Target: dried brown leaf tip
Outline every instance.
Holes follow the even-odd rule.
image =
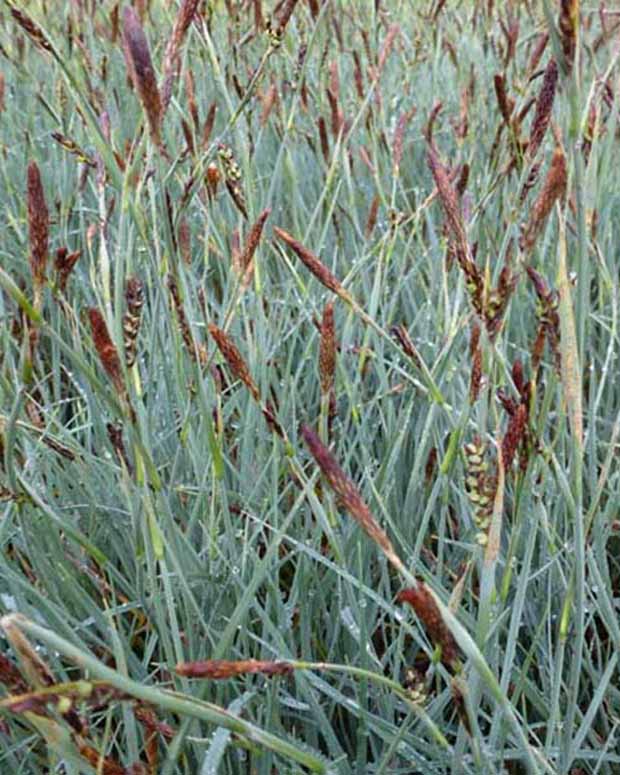
[[[288,245],[314,276],[327,288],[331,290],[346,302],[350,303],[352,299],[350,295],[331,271],[309,250],[291,235],[281,228],[274,227],[274,232],[281,241]]]
[[[35,299],[39,296],[46,279],[46,266],[48,254],[49,216],[39,170],[36,162],[29,162],[27,173],[27,202],[30,249],[30,263],[35,291]]]
[[[132,7],[128,6],[123,9],[123,46],[127,68],[143,106],[147,119],[152,140],[159,147],[161,143],[160,129],[162,114],[162,105],[146,36],[143,30],[139,19]]]
[[[555,152],[548,172],[539,195],[533,205],[528,222],[524,229],[521,239],[520,246],[523,251],[527,253],[533,249],[538,238],[542,232],[549,215],[557,200],[563,198],[566,191],[567,179],[567,171],[566,158],[562,149],[558,147]]]
[[[309,426],[303,425],[301,431],[304,440],[328,483],[336,495],[340,503],[358,523],[371,540],[379,546],[389,560],[394,564],[400,566],[400,562],[397,558],[395,551],[387,535],[378,524],[356,487],[340,467],[331,451],[323,445],[318,436]]]
[[[95,308],[89,308],[88,313],[94,345],[102,365],[104,369],[110,378],[117,392],[126,397],[126,389],[124,383],[121,366],[121,362],[116,348],[109,334],[107,326],[101,312]]]
[[[536,108],[531,130],[527,151],[529,158],[534,159],[541,145],[550,122],[553,105],[557,86],[558,74],[558,69],[557,64],[554,59],[550,59],[544,74],[543,83],[536,102]]]
[[[433,646],[441,650],[441,661],[450,671],[455,672],[459,669],[459,651],[457,643],[446,625],[440,612],[434,596],[425,583],[420,581],[415,588],[406,589],[400,592],[397,598],[397,602],[410,604],[424,628]]]
[[[127,368],[131,368],[134,364],[136,360],[137,350],[137,340],[140,327],[142,310],[144,303],[144,288],[142,283],[137,277],[131,277],[126,281],[125,291],[126,311],[123,317],[123,338],[125,354],[125,360]]]
[[[393,326],[390,330],[390,332],[398,342],[404,353],[418,366],[422,363],[419,354],[407,329],[403,324]]]
[[[199,678],[213,680],[223,680],[249,674],[261,674],[267,676],[287,675],[293,672],[293,665],[285,661],[264,661],[251,659],[238,661],[220,660],[210,660],[180,663],[176,665],[175,672],[179,675],[192,678]]]
[[[215,324],[211,323],[208,327],[209,332],[216,344],[222,355],[235,377],[245,384],[253,397],[256,401],[260,401],[260,393],[240,352],[232,340],[225,331],[217,327]]]

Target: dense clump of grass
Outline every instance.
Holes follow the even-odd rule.
[[[3,772],[208,773],[612,773],[620,771],[618,667],[620,390],[617,384],[619,215],[614,159],[618,141],[618,12],[576,2],[263,2],[5,2],[0,20],[1,221],[0,624],[0,768]]]

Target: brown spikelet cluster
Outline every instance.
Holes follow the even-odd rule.
[[[512,379],[518,395],[516,400],[501,388],[497,394],[504,410],[509,418],[507,430],[501,444],[504,469],[508,472],[518,451],[519,454],[520,468],[523,472],[527,466],[531,449],[531,434],[528,426],[533,388],[532,382],[525,379],[522,363],[517,359],[514,363],[512,369]]]
[[[88,313],[94,345],[102,365],[104,369],[110,378],[117,392],[121,395],[127,395],[122,373],[121,362],[116,348],[109,334],[107,326],[102,314],[97,308],[89,308]]]
[[[511,118],[515,105],[515,101],[508,96],[506,88],[506,80],[504,74],[496,74],[494,77],[494,84],[496,97],[500,113],[506,125],[510,126]]]
[[[184,218],[180,220],[177,235],[177,239],[180,255],[186,266],[190,266],[192,262],[191,243],[191,236],[190,227],[188,221]]]
[[[377,544],[391,562],[400,565],[391,542],[384,530],[380,527],[355,486],[340,467],[330,450],[324,446],[315,432],[309,426],[303,425],[301,431],[303,438],[329,485],[336,495],[340,504],[356,521],[373,542]]]
[[[537,336],[532,349],[532,369],[535,374],[542,359],[545,340],[548,342],[553,356],[555,368],[559,376],[561,372],[560,327],[560,321],[558,312],[559,298],[557,291],[551,289],[541,274],[531,267],[527,267],[527,273],[534,286],[538,299],[538,304],[536,312],[539,323]]]
[[[320,376],[321,393],[325,396],[331,396],[334,390],[335,378],[336,356],[337,347],[336,342],[334,318],[334,307],[333,302],[329,301],[325,306],[323,313],[320,330],[319,376]]]
[[[487,294],[484,312],[485,326],[491,340],[495,340],[502,327],[507,307],[518,281],[518,276],[513,272],[512,263],[512,241],[505,254],[504,263],[499,276],[497,286]]]
[[[42,287],[46,280],[46,267],[48,255],[49,216],[38,165],[34,162],[29,163],[27,173],[27,202],[30,249],[30,264],[35,292],[35,298],[39,295]]]
[[[397,595],[397,602],[410,604],[424,628],[429,639],[434,647],[441,649],[441,661],[452,672],[459,670],[459,660],[460,654],[458,646],[453,636],[445,623],[434,598],[427,585],[420,580],[416,587],[403,590]]]
[[[126,365],[128,369],[132,367],[136,361],[137,349],[137,342],[141,321],[142,310],[144,303],[144,290],[142,282],[137,277],[131,277],[126,281],[125,290],[126,311],[123,317],[122,326]]]
[[[418,367],[422,361],[416,347],[413,342],[407,329],[403,324],[393,326],[390,330],[390,333],[395,337],[403,351]]]
[[[366,239],[370,238],[375,228],[377,220],[378,210],[380,202],[379,196],[375,195],[371,203],[368,214],[364,231]]]
[[[232,149],[221,142],[218,147],[218,155],[223,167],[225,184],[233,202],[245,219],[248,218],[245,195],[241,186],[242,174],[240,169],[234,157]]]
[[[393,166],[394,174],[398,176],[403,153],[405,133],[408,125],[415,114],[416,110],[414,106],[412,108],[401,115],[397,123],[394,135],[392,150]]]
[[[486,546],[496,488],[496,478],[495,471],[491,469],[487,460],[486,447],[479,438],[475,438],[473,442],[464,445],[466,474],[465,487],[472,511],[475,526],[478,531],[476,539],[481,546]]]
[[[470,345],[471,371],[469,396],[472,404],[476,402],[479,396],[482,384],[482,352],[480,344],[480,327],[477,323],[474,323],[471,334]]]
[[[205,347],[201,344],[196,345],[192,333],[185,311],[184,305],[179,290],[177,283],[173,276],[169,274],[167,282],[176,316],[178,325],[187,353],[193,361],[197,361],[203,366],[207,360],[207,352]]]
[[[68,279],[76,264],[81,255],[81,250],[70,252],[64,246],[57,249],[54,267],[57,273],[57,282],[58,288],[61,292],[65,292]]]
[[[351,297],[331,271],[310,251],[291,235],[281,228],[274,227],[274,232],[279,239],[289,246],[314,276],[327,288],[335,293],[346,302],[350,303]]]
[[[249,674],[261,674],[267,676],[287,675],[292,673],[294,668],[289,662],[281,661],[244,660],[236,661],[214,659],[210,660],[180,663],[176,665],[175,672],[179,675],[192,678],[198,678],[212,680],[223,680]]]
[[[172,32],[165,50],[163,64],[163,79],[161,92],[162,114],[166,111],[171,98],[173,85],[179,61],[179,54],[186,34],[197,10],[200,0],[183,0],[176,17]]]
[[[537,38],[528,64],[527,71],[528,77],[532,77],[538,67],[540,61],[548,43],[549,39],[549,35],[547,32],[543,32]]]
[[[95,168],[96,166],[95,160],[91,157],[79,146],[70,138],[59,132],[52,132],[51,136],[62,148],[72,155],[76,157],[78,161],[91,168]]]
[[[252,226],[249,233],[243,250],[240,255],[239,262],[239,268],[241,276],[241,280],[244,287],[248,284],[252,276],[253,270],[254,256],[260,241],[265,223],[271,211],[269,207],[261,212],[261,213],[256,221]]]
[[[577,35],[579,20],[579,0],[560,0],[560,10],[558,24],[560,35],[560,40],[564,57],[564,68],[567,73],[570,73],[575,59]]]
[[[162,104],[146,36],[143,30],[137,14],[131,6],[126,6],[123,11],[123,30],[122,34],[123,46],[127,68],[132,81],[141,101],[147,120],[152,140],[157,146],[161,146],[161,138],[160,131],[162,115]]]
[[[46,52],[55,55],[55,52],[50,42],[45,35],[43,31],[28,14],[15,7],[9,2],[11,14],[17,23],[24,31],[37,47]]]
[[[547,219],[556,202],[564,197],[567,181],[567,172],[566,159],[562,149],[558,147],[555,151],[550,167],[540,192],[532,207],[528,222],[524,228],[520,244],[521,250],[528,253],[532,250],[545,225]]]
[[[255,401],[260,401],[260,394],[258,388],[251,375],[248,367],[240,352],[232,340],[225,331],[219,328],[214,324],[210,322],[208,329],[223,357],[235,377],[245,384]]]
[[[447,225],[452,248],[456,258],[465,276],[467,288],[473,308],[479,315],[483,315],[483,298],[484,284],[482,276],[474,261],[467,239],[465,226],[460,207],[458,195],[445,168],[439,158],[437,151],[431,142],[428,153],[428,162],[446,218]]]
[[[510,418],[506,433],[502,440],[502,458],[505,468],[509,469],[513,461],[518,448],[523,440],[526,432],[528,411],[526,405],[520,404],[517,408],[515,412]]]
[[[544,74],[543,82],[536,103],[536,107],[527,150],[528,155],[530,159],[534,159],[542,143],[550,122],[557,86],[558,76],[558,68],[555,60],[551,59],[548,64]]]

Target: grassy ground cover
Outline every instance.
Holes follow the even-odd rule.
[[[0,771],[19,773],[244,773],[566,773],[620,773],[618,668],[620,577],[620,394],[618,368],[620,13],[607,4],[573,0],[295,1],[4,0],[0,7],[0,303],[2,317],[0,387]]]

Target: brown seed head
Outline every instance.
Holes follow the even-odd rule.
[[[555,60],[551,59],[546,68],[541,89],[537,99],[536,106],[527,152],[530,159],[534,159],[542,143],[550,121],[556,90],[558,78],[558,68]]]
[[[13,17],[18,24],[26,33],[37,47],[49,53],[55,54],[54,49],[42,30],[32,19],[32,18],[22,11],[12,6],[10,10]]]
[[[315,432],[308,426],[303,425],[301,430],[302,436],[330,486],[337,496],[342,505],[358,523],[372,541],[376,543],[392,563],[396,555],[388,536],[378,524],[355,486],[339,466],[330,450],[324,446]]]
[[[123,46],[127,68],[143,106],[147,119],[152,140],[157,146],[161,145],[160,129],[162,114],[162,105],[155,74],[146,37],[136,13],[132,7],[128,6],[123,9]]]
[[[253,397],[256,401],[260,401],[260,393],[240,352],[232,340],[225,331],[210,323],[208,327],[209,333],[215,341],[217,346],[235,377],[245,384]]]
[[[445,623],[433,596],[424,582],[419,582],[417,587],[403,590],[397,597],[398,602],[408,603],[413,609],[423,625],[429,639],[435,647],[441,647],[441,659],[445,666],[453,671],[457,668],[459,661],[459,651],[457,643]]]
[[[579,21],[579,0],[560,0],[560,11],[558,23],[560,34],[560,39],[564,56],[564,61],[566,72],[570,72],[575,58],[577,33]]]
[[[122,373],[120,359],[116,348],[110,337],[104,318],[98,309],[94,308],[89,308],[88,313],[94,345],[104,369],[110,378],[116,390],[122,395],[126,394]]]
[[[267,676],[287,675],[293,672],[293,665],[285,661],[261,661],[252,659],[239,661],[219,660],[211,660],[180,663],[176,665],[175,672],[179,675],[194,678],[202,678],[212,680],[221,680],[228,679],[243,675],[260,673]]]
[[[172,33],[168,41],[164,55],[163,68],[162,103],[162,116],[169,104],[176,72],[178,65],[179,54],[184,38],[197,10],[200,0],[183,0],[176,17]]]
[[[525,252],[531,251],[542,231],[549,215],[557,200],[563,198],[566,190],[567,178],[567,171],[566,158],[561,148],[557,148],[555,152],[548,172],[538,197],[533,205],[528,223],[524,230],[521,240],[521,249]]]
[[[256,221],[251,228],[244,248],[240,258],[240,268],[243,273],[244,279],[247,281],[251,275],[252,271],[254,255],[260,241],[265,222],[271,212],[271,208],[265,208],[261,213]]]
[[[49,216],[38,166],[34,161],[29,163],[27,173],[27,201],[30,247],[30,264],[36,294],[40,291],[46,280],[46,267],[48,252]]]
[[[331,290],[346,301],[350,300],[350,296],[330,270],[310,251],[291,235],[281,228],[274,227],[274,231],[277,237],[291,248],[310,271],[325,287]]]
[[[507,430],[501,445],[504,468],[508,471],[515,456],[517,450],[524,438],[527,427],[527,423],[528,409],[526,405],[520,404],[515,412],[510,418]]]
[[[321,392],[324,395],[328,395],[334,390],[336,358],[336,341],[334,319],[334,309],[333,302],[329,301],[326,305],[323,312],[320,335],[319,372],[320,376]]]
[[[65,291],[68,279],[77,261],[81,255],[81,251],[79,250],[69,253],[66,247],[62,247],[57,250],[55,262],[55,266],[58,276],[58,287],[61,292]]]

